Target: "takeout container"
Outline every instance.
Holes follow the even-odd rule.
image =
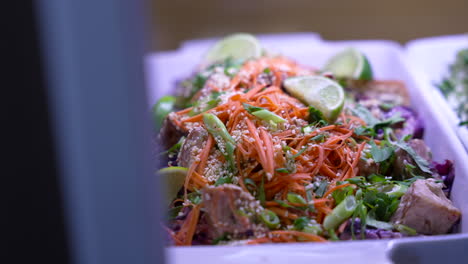
[[[461,244],[468,248],[468,217],[463,217],[457,230],[461,233],[437,236],[371,241],[356,241],[336,242],[323,244],[319,243],[274,244],[253,246],[217,246],[171,247],[166,249],[168,260],[172,263],[188,263],[197,260],[204,263],[298,263],[317,261],[324,263],[390,263],[390,259],[425,260],[435,260],[439,259],[450,262],[451,259],[458,262],[463,260],[462,252],[458,255],[438,251],[437,248],[457,249]],[[304,45],[296,45],[300,40],[293,38],[288,40],[287,36],[279,36],[278,42],[288,47],[283,54],[307,65],[321,67],[329,57],[348,46],[354,46],[366,54],[373,68],[376,79],[395,79],[404,81],[408,88],[413,107],[423,118],[425,125],[425,141],[432,150],[435,161],[454,160],[456,175],[451,197],[455,205],[462,211],[462,215],[468,215],[468,155],[452,129],[444,111],[435,102],[435,93],[427,85],[420,72],[410,68],[401,46],[394,42],[381,40],[325,41],[317,40]],[[146,58],[146,66],[149,89],[149,103],[153,104],[160,96],[170,93],[176,81],[186,77],[192,73],[200,60],[200,45],[192,54],[188,46],[178,51],[152,54]],[[270,42],[274,43],[275,39],[271,37]],[[268,42],[263,45],[268,49]],[[209,47],[207,43],[204,49]]]
[[[406,56],[412,68],[417,72],[420,79],[424,81],[420,84],[427,90],[432,93],[434,104],[437,104],[440,110],[446,114],[446,118],[449,120],[451,128],[455,130],[468,152],[468,126],[459,126],[460,120],[438,88],[434,85],[441,82],[443,78],[448,75],[448,66],[455,62],[456,54],[459,50],[468,48],[468,33],[461,35],[442,36],[420,39],[411,41],[406,46]]]

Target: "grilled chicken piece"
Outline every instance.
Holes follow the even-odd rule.
[[[159,140],[165,150],[168,149],[177,143],[182,136],[186,136],[188,134],[188,130],[180,128],[176,125],[174,120],[178,117],[174,113],[170,113],[166,118],[164,121],[159,134]]]
[[[452,202],[447,198],[442,190],[443,184],[441,183],[436,183],[434,179],[428,179],[426,180],[418,180],[414,182],[403,197],[397,210],[392,218],[392,222],[399,224],[403,224],[415,229],[418,233],[432,235],[447,233],[453,225],[460,217],[461,213],[457,208],[453,206]]]
[[[198,156],[198,154],[203,148],[208,138],[208,132],[202,127],[196,127],[190,131],[181,147],[178,158],[178,165],[184,167],[189,168],[190,166]]]
[[[377,163],[372,159],[364,159],[360,158],[358,162],[359,175],[367,177],[368,176],[375,173],[379,173],[379,169],[380,167],[379,163]]]
[[[264,225],[260,223],[259,215],[264,209],[254,198],[251,194],[244,191],[238,186],[231,184],[226,184],[218,186],[208,186],[202,189],[202,198],[208,222],[211,226],[212,237],[219,237],[227,234],[233,239],[243,239],[255,236],[260,237],[267,233],[267,229]]]
[[[410,105],[410,99],[409,94],[404,83],[400,81],[358,81],[354,80],[348,82],[347,86],[353,90],[361,93],[369,98],[373,98],[381,102],[391,102],[397,105],[403,105],[407,106]]]

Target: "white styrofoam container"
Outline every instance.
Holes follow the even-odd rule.
[[[443,113],[433,103],[433,94],[427,92],[419,72],[409,68],[406,60],[403,56],[402,48],[396,43],[389,41],[369,40],[371,41],[348,41],[334,42],[318,41],[312,44],[289,50],[285,55],[307,65],[321,67],[329,57],[346,47],[350,45],[355,46],[366,54],[373,68],[376,79],[395,79],[404,81],[408,87],[414,109],[420,114],[425,122],[425,141],[432,150],[434,159],[438,161],[449,159],[454,161],[456,176],[452,193],[452,199],[455,205],[462,210],[463,215],[468,213],[468,159],[467,155],[453,130],[449,128],[448,121]],[[339,242],[323,244],[316,243],[281,245],[242,246],[238,247],[223,246],[169,247],[166,252],[170,263],[187,263],[198,259],[204,263],[300,263],[312,261],[321,261],[325,263],[390,263],[389,255],[393,249],[406,244],[417,245],[425,241],[435,242],[440,241],[446,244],[452,241],[468,241],[468,218],[461,218],[460,233],[447,235],[416,238],[406,238],[395,240],[365,241]],[[175,81],[190,74],[196,66],[201,57],[192,55],[186,50],[182,52],[174,52],[148,56],[146,62],[151,105],[161,95],[168,94]],[[295,41],[288,42],[285,38],[281,36],[281,43],[294,47]]]
[[[448,67],[455,61],[456,53],[463,48],[468,48],[468,34],[462,35],[443,36],[420,39],[409,42],[406,46],[406,56],[411,67],[418,71],[422,71],[419,74],[420,78],[425,81],[422,85],[428,92],[433,93],[433,99],[435,104],[439,105],[440,109],[445,113],[450,122],[451,128],[455,130],[468,152],[468,128],[465,126],[458,126],[460,120],[447,102],[442,94],[434,84],[440,82],[448,73]]]

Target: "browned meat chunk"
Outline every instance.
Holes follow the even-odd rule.
[[[227,234],[234,239],[241,239],[255,236],[260,237],[266,234],[267,228],[260,223],[258,216],[264,209],[254,198],[251,194],[244,191],[238,186],[230,184],[225,184],[216,187],[212,186],[208,186],[202,189],[202,199],[204,204],[204,208],[208,218],[208,222],[211,226],[212,237],[219,237]]]
[[[377,163],[372,159],[363,159],[361,158],[358,162],[359,175],[367,177],[368,176],[375,173],[379,173],[379,164]]]
[[[205,128],[199,127],[195,127],[197,128],[192,129],[185,140],[183,144],[179,153],[178,160],[178,165],[184,167],[189,167],[198,156],[199,153],[203,148],[208,138],[208,133]]]
[[[391,102],[398,105],[410,105],[410,99],[409,94],[404,83],[400,81],[359,81],[353,80],[347,84],[351,89],[359,92],[365,95],[366,97],[373,98],[381,102]]]
[[[444,194],[442,190],[443,184],[441,183],[436,183],[434,179],[428,179],[426,180],[418,180],[414,182],[403,197],[397,210],[392,218],[392,222],[405,225],[415,229],[418,233],[431,235],[447,233],[453,225],[460,218],[461,213]]]
[[[174,121],[177,117],[174,113],[170,113],[166,118],[163,123],[162,127],[159,134],[159,140],[165,150],[168,149],[177,143],[182,136],[186,136],[189,132],[185,129],[179,128]]]

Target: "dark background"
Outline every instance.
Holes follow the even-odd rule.
[[[47,93],[45,84],[43,62],[40,52],[39,39],[33,0],[29,1],[10,1],[2,4],[2,17],[7,23],[7,27],[2,27],[2,38],[5,44],[2,54],[2,61],[7,69],[7,73],[2,75],[2,106],[7,110],[3,114],[6,118],[2,120],[2,131],[7,133],[2,139],[2,148],[6,158],[2,160],[2,195],[6,210],[0,213],[2,221],[2,241],[5,241],[5,247],[0,250],[2,257],[0,263],[68,263],[69,255],[64,222],[59,178],[57,172],[53,138],[48,110]]]
[[[153,47],[164,50],[175,49],[180,42],[191,39],[226,35],[235,32],[264,33],[297,32],[319,32],[324,39],[334,40],[351,39],[390,39],[403,43],[412,39],[430,36],[468,32],[468,0],[394,0],[390,1],[374,0],[329,0],[325,1],[311,0],[236,0],[201,0],[197,1],[181,0],[152,0]]]

